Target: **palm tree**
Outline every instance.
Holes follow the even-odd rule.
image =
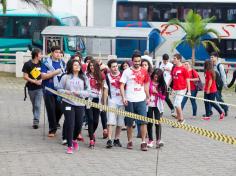
[[[172,19],[168,21],[168,25],[176,25],[180,27],[186,34],[186,36],[182,39],[173,43],[173,49],[175,48],[182,43],[187,44],[191,47],[192,51],[192,63],[194,66],[195,62],[195,50],[201,43],[205,48],[208,46],[212,46],[213,50],[217,51],[218,53],[219,49],[215,43],[209,40],[202,40],[202,38],[208,34],[214,34],[218,40],[220,40],[219,33],[215,30],[211,28],[206,28],[207,24],[210,23],[216,19],[216,17],[214,16],[210,18],[206,18],[204,19],[197,13],[192,10],[190,10],[187,14],[184,20],[184,22],[182,22],[177,19]]]
[[[21,1],[29,4],[34,6],[38,8],[43,8],[47,10],[48,11],[49,11],[49,7],[52,7],[52,0],[21,0]],[[3,8],[3,13],[6,13],[7,7],[7,0],[0,0],[0,2]]]

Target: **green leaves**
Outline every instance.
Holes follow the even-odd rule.
[[[33,0],[20,0],[23,2],[27,3],[36,7],[42,8],[46,9],[50,14],[49,8],[52,7],[52,0],[37,0],[39,1]],[[6,13],[7,7],[7,0],[0,0],[0,2],[3,8],[3,13]]]
[[[211,28],[207,28],[207,24],[213,22],[216,18],[215,16],[208,18],[202,19],[202,17],[197,13],[192,10],[190,10],[185,17],[184,22],[182,22],[177,19],[172,19],[168,21],[168,25],[176,25],[180,27],[186,34],[185,38],[178,41],[174,42],[173,46],[176,47],[180,44],[182,43],[186,43],[189,44],[192,49],[199,46],[201,44],[205,47],[206,47],[210,44],[215,51],[219,51],[219,50],[215,44],[215,43],[209,40],[202,40],[202,37],[206,35],[213,35],[217,38],[220,39],[219,34],[217,31]],[[192,59],[194,64],[195,57],[194,59],[195,53],[192,53]],[[192,50],[192,52],[195,52],[195,50]]]

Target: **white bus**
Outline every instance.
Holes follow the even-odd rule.
[[[116,27],[154,27],[159,29],[160,35],[154,45],[149,47],[151,52],[155,52],[155,56],[160,56],[165,53],[172,54],[171,50],[174,41],[178,40],[185,37],[185,33],[176,25],[166,26],[169,19],[176,18],[183,20],[188,11],[192,9],[200,14],[204,18],[216,16],[214,23],[211,23],[206,27],[213,28],[219,32],[221,39],[220,43],[210,35],[203,37],[216,42],[220,49],[220,57],[224,58],[229,61],[236,61],[236,0],[227,0],[223,1],[217,0],[171,0],[117,0],[115,9],[116,17]],[[133,49],[139,49],[143,51],[145,47],[145,43],[134,41],[127,42],[118,40],[116,43],[116,54],[120,57],[129,57]],[[203,46],[199,46],[196,50],[196,60],[204,60],[209,58],[209,54],[212,50],[212,48],[205,49]],[[187,59],[191,58],[191,48],[183,44],[177,47],[174,52],[180,53],[183,57]],[[127,50],[126,46],[131,49]]]

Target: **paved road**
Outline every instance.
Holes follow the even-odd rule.
[[[158,155],[158,169],[157,171],[159,176],[185,176],[189,175],[218,176],[234,176],[236,173],[236,147],[193,134],[179,129],[175,129],[168,126],[164,125],[163,130],[163,139],[166,145],[161,150],[151,149],[147,152],[143,152],[139,150],[140,143],[140,139],[135,139],[135,148],[131,151],[125,148],[116,148],[109,150],[105,148],[106,140],[101,139],[102,131],[99,129],[97,133],[98,138],[95,150],[88,149],[88,139],[87,137],[85,143],[81,143],[79,152],[69,155],[65,154],[65,147],[60,144],[61,140],[61,130],[55,139],[43,138],[43,107],[39,130],[33,130],[31,127],[32,119],[31,106],[29,100],[23,102],[23,91],[24,81],[7,75],[0,75],[0,156],[0,175],[5,176],[36,176],[40,175],[45,176],[64,176],[66,175],[71,176],[75,175],[83,176],[118,175],[137,176],[141,175],[150,176],[156,176],[156,164]],[[195,119],[191,119],[191,108],[188,104],[184,112],[188,123],[200,127],[231,135],[236,136],[236,119],[233,117],[236,116],[236,109],[231,107],[229,115],[223,122],[218,121],[218,115],[215,115],[211,121],[207,122],[200,120],[200,115],[204,113],[204,107],[202,102],[198,102],[198,112],[199,118]],[[236,104],[235,94],[227,92],[225,99],[228,102]],[[126,146],[126,133],[122,132],[122,143]],[[165,117],[170,118],[169,109],[166,109]],[[83,130],[85,137],[88,131]],[[202,96],[201,92],[198,96]]]

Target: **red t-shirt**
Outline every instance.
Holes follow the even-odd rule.
[[[191,79],[196,78],[200,77],[199,76],[196,70],[192,69],[193,70],[188,71],[189,77]],[[196,90],[196,87],[194,82],[196,81],[190,81],[190,87],[191,91]]]
[[[171,74],[173,82],[173,90],[182,90],[187,88],[187,81],[186,81],[189,77],[189,75],[187,69],[183,66],[175,66],[172,71]]]
[[[210,93],[215,93],[217,90],[215,79],[214,81],[213,78],[212,72],[208,71],[206,71],[205,74],[205,85],[204,90],[206,93],[209,83],[209,81],[212,80],[212,84],[210,88]]]

